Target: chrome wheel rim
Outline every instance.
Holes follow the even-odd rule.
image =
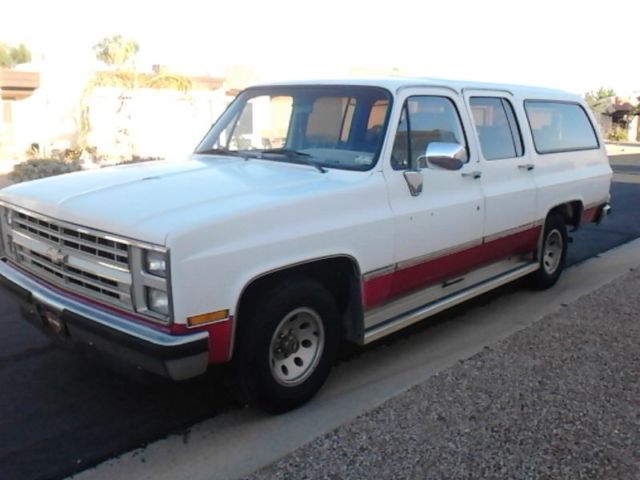
[[[278,325],[271,339],[269,350],[269,361],[272,374],[275,380],[280,384],[286,386],[294,386],[304,382],[315,370],[323,353],[325,337],[323,325],[320,315],[315,311],[306,307],[302,307],[289,312]]]
[[[550,275],[554,273],[558,269],[562,257],[563,247],[563,239],[561,234],[558,230],[554,229],[547,235],[543,251],[542,265],[546,273]]]

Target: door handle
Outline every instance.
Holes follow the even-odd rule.
[[[535,168],[535,165],[531,163],[527,164],[518,165],[518,168],[522,170],[531,171]]]
[[[480,171],[473,171],[471,172],[465,173],[461,173],[462,177],[475,179],[479,179],[482,175],[482,172]]]

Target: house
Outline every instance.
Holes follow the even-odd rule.
[[[603,134],[606,138],[616,129],[621,130],[627,133],[626,140],[634,142],[640,140],[640,90],[626,97],[620,96],[613,96],[603,100],[605,103],[601,109],[598,120]]]
[[[14,113],[15,103],[22,101],[31,96],[40,85],[40,74],[36,72],[4,69],[0,69],[0,96],[2,107],[0,110],[0,159],[15,153],[15,134]]]

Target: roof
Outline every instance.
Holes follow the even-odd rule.
[[[39,87],[40,77],[39,73],[15,70],[0,69],[0,99],[13,100],[20,100],[28,97]]]
[[[338,85],[371,86],[381,87],[396,93],[401,89],[413,87],[441,87],[454,90],[458,93],[466,89],[507,91],[515,95],[551,98],[581,98],[573,93],[555,89],[539,87],[474,81],[456,80],[420,77],[390,76],[388,77],[350,77],[327,79],[309,79],[263,83],[255,86],[313,85]]]

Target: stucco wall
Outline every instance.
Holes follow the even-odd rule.
[[[133,154],[145,157],[156,157],[169,158],[190,153],[225,107],[229,100],[222,89],[211,91],[194,91],[186,93],[169,90],[139,89],[134,91],[111,88],[100,88],[95,90],[86,103],[89,110],[90,132],[87,138],[87,144],[96,147],[99,154],[125,158],[129,157]]]
[[[223,88],[216,90],[196,90],[185,93],[172,90],[148,89],[127,90],[105,87],[96,89],[83,100],[79,89],[64,95],[42,89],[35,92],[33,96],[25,99],[11,102],[11,123],[0,121],[0,159],[23,159],[30,144],[38,143],[44,156],[50,155],[52,151],[76,147],[81,130],[81,104],[87,105],[90,128],[86,144],[96,147],[99,155],[112,159],[127,158],[133,155],[169,158],[190,152],[230,101]]]

